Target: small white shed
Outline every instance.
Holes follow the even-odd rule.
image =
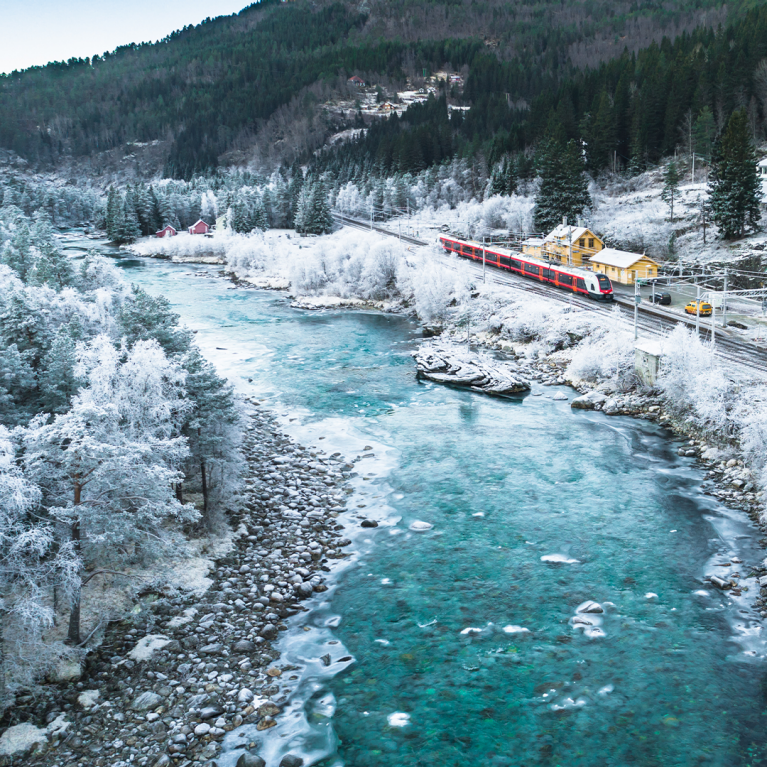
[[[635,347],[635,371],[645,386],[654,386],[657,380],[662,354],[660,342],[653,340],[642,339],[636,342]]]

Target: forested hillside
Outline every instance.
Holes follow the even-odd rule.
[[[103,56],[51,64],[0,78],[0,145],[35,163],[51,165],[67,157],[82,157],[138,142],[163,144],[166,174],[182,177],[220,165],[231,151],[251,147],[265,121],[286,105],[316,122],[316,94],[309,89],[320,83],[341,93],[351,73],[403,82],[445,66],[469,69],[464,94],[451,94],[473,108],[465,125],[437,127],[441,149],[408,163],[414,168],[453,154],[456,150],[469,151],[494,139],[496,151],[510,151],[533,141],[546,128],[550,110],[559,108],[566,135],[576,132],[584,115],[593,112],[596,123],[610,122],[606,142],[614,139],[624,158],[647,147],[666,149],[676,128],[675,115],[665,115],[665,101],[686,56],[687,78],[699,75],[700,61],[707,62],[702,92],[684,90],[687,101],[716,108],[728,109],[729,101],[749,103],[755,88],[751,75],[763,55],[763,20],[757,11],[744,22],[739,3],[728,9],[737,26],[731,37],[714,38],[712,28],[727,20],[727,11],[708,1],[608,3],[603,0],[564,5],[555,2],[521,3],[400,0],[394,3],[294,2],[262,1],[233,16],[217,18],[175,33],[159,43],[125,46]],[[581,75],[578,70],[695,29],[699,30],[677,43],[651,47],[640,61],[628,55],[595,74]],[[654,125],[640,128],[635,148],[624,122],[641,110]],[[641,101],[629,109],[625,101],[647,82]],[[439,118],[413,114],[407,121],[434,124]],[[616,107],[600,107],[601,91]]]

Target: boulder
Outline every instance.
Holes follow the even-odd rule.
[[[304,763],[303,759],[297,756],[290,754],[286,754],[279,763],[279,767],[301,767]]]
[[[571,401],[571,408],[575,409],[592,410],[600,408],[607,399],[606,395],[597,391],[592,391],[578,397]]]
[[[48,680],[52,683],[65,683],[79,680],[82,674],[80,659],[62,658],[47,675]]]
[[[30,723],[23,723],[8,728],[0,738],[0,756],[11,757],[20,759],[36,751],[40,751],[47,746],[48,740],[45,730],[41,729]]]
[[[270,640],[275,639],[278,635],[278,631],[277,627],[272,624],[266,624],[263,628],[258,634],[265,639]]]
[[[147,691],[137,696],[131,705],[131,708],[135,711],[146,711],[157,707],[162,703],[163,699],[160,695],[151,691]]]
[[[265,767],[266,763],[262,758],[247,751],[241,755],[237,761],[235,767]]]
[[[128,654],[131,659],[137,661],[145,661],[150,659],[157,651],[166,647],[172,641],[165,635],[155,634],[157,635],[145,635]],[[177,646],[180,643],[176,642]]]
[[[255,647],[254,643],[249,640],[238,640],[233,646],[233,652],[238,653],[248,653],[254,651]]]

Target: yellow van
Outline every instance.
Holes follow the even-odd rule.
[[[710,316],[713,310],[711,304],[707,302],[694,300],[688,303],[685,307],[685,312],[693,315],[697,314],[700,316]]]

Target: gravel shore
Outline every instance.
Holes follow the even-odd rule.
[[[3,726],[25,723],[4,733],[6,756],[0,756],[0,765],[23,764],[57,767],[198,766],[213,763],[225,734],[243,724],[254,724],[260,732],[276,725],[285,702],[287,671],[274,647],[289,618],[303,612],[301,601],[328,589],[324,582],[334,560],[342,558],[349,543],[337,518],[344,510],[346,482],[354,467],[338,454],[330,456],[298,444],[279,430],[272,415],[256,407],[252,414],[245,450],[249,466],[245,509],[228,520],[235,533],[232,548],[208,576],[214,582],[202,596],[169,592],[142,595],[142,603],[152,606],[109,626],[102,643],[89,654],[78,681],[45,685],[17,698],[17,703],[7,714]],[[243,744],[240,767],[265,765],[252,742]],[[287,754],[280,763],[284,767],[299,767],[300,756]],[[14,736],[22,748],[10,756]]]

